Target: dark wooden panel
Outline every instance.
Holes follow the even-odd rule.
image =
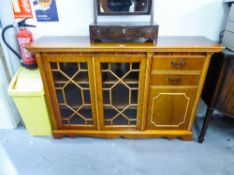
[[[202,128],[199,138],[199,143],[203,143],[210,119],[214,110],[218,110],[224,114],[225,115],[230,116],[234,116],[234,53],[226,49],[224,49],[222,53],[224,54],[215,54],[212,59],[203,90],[202,97],[208,106],[206,114]]]
[[[212,56],[211,61],[206,78],[202,94],[202,97],[206,104],[212,107],[214,107],[214,102],[212,102],[214,95],[214,93],[218,85],[218,79],[220,76],[222,66],[223,62],[223,57],[222,53],[217,53]]]
[[[158,33],[158,27],[160,27],[156,24],[147,23],[144,25],[135,24],[135,25],[128,24],[124,25],[123,23],[115,24],[97,23],[95,23],[90,25],[90,40],[92,43],[97,42],[150,42],[155,42],[157,41]]]
[[[225,70],[222,71],[225,71],[225,75],[223,77],[223,82],[218,93],[219,95],[217,99],[217,107],[218,109],[226,114],[234,116],[234,56],[226,56],[225,61]]]

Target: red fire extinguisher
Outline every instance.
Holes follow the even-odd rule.
[[[14,25],[10,25],[5,27],[2,32],[2,37],[3,41],[6,45],[20,60],[22,65],[27,68],[32,69],[37,68],[37,64],[36,59],[34,54],[28,51],[25,47],[28,44],[33,42],[33,36],[31,32],[26,28],[29,27],[35,27],[34,25],[30,25],[26,24],[26,20],[29,18],[26,18],[19,22],[18,21],[18,26],[19,30],[16,35],[17,40],[19,45],[21,55],[14,50],[8,43],[5,37],[5,33],[9,28],[13,28],[15,27]]]

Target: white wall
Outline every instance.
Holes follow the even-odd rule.
[[[4,27],[8,25],[12,24],[15,22],[13,14],[13,8],[12,10],[11,0],[3,0],[5,1],[0,0],[0,18],[2,22],[2,26]],[[0,38],[0,42],[2,46],[3,50],[11,76],[13,76],[19,66],[19,61],[17,57],[10,51],[7,49],[6,48],[1,39]],[[7,39],[9,44],[14,48],[17,50],[18,50],[17,43],[15,37],[15,30],[13,29],[7,31],[6,36]],[[1,29],[0,31],[1,33]]]
[[[160,26],[159,35],[202,35],[214,40],[218,40],[218,35],[224,24],[225,14],[227,10],[222,6],[222,0],[155,0],[155,22],[159,23]],[[38,27],[32,30],[36,39],[37,37],[48,35],[89,35],[88,25],[93,22],[93,0],[56,0],[59,17],[59,22],[43,23],[37,23],[35,17],[33,21]],[[14,23],[13,13],[11,5],[11,0],[0,0],[0,19],[2,20],[3,26]],[[8,66],[12,76],[19,66],[19,61],[11,52],[6,50],[4,46],[3,47],[5,56],[8,61]],[[101,18],[102,21],[141,21],[149,18],[137,16],[139,17],[109,17]],[[3,73],[1,73],[1,83],[2,87],[0,92],[3,96],[0,99],[7,98],[6,88],[8,83],[4,78],[5,78]],[[17,46],[15,38],[15,31],[13,30],[7,34],[7,39],[16,50]],[[3,104],[0,100],[1,106],[1,114],[12,115],[7,112],[8,110],[4,105],[15,108],[12,102],[6,101]]]
[[[159,35],[199,35],[206,36],[211,39],[216,40],[218,39],[218,35],[221,30],[225,16],[225,9],[223,6],[222,0],[155,0],[155,22],[159,23],[160,26]],[[88,29],[89,24],[93,22],[93,0],[57,0],[57,5],[59,16],[59,22],[47,23],[36,23],[37,27],[38,28],[33,31],[37,39],[39,36],[49,35],[88,35],[89,30]],[[144,19],[148,20],[150,18],[138,17],[121,17],[117,18],[111,17],[104,17],[100,18],[101,21],[105,20],[106,21],[114,20],[125,21],[140,21]]]
[[[223,4],[223,0],[155,0],[155,22],[159,23],[160,27],[159,31],[159,35],[195,35],[205,36],[213,40],[218,40],[219,32],[223,30],[227,13],[227,9]],[[37,25],[37,28],[31,29],[36,39],[42,36],[51,35],[89,35],[89,24],[93,22],[93,0],[56,0],[57,4],[59,18],[59,22],[37,22],[34,13],[34,18],[31,22]],[[0,18],[2,21],[3,27],[14,22],[12,6],[11,5],[11,0],[0,0]],[[3,44],[3,49],[8,62],[8,66],[10,70],[11,76],[19,68],[19,60],[9,51],[7,52]],[[99,19],[102,21],[136,21],[149,20],[149,18],[142,16],[129,17],[125,16],[126,17],[103,17]],[[7,35],[7,38],[11,45],[18,50],[15,37],[15,30],[10,30]]]
[[[0,60],[0,99],[0,129],[11,129],[16,128],[17,124],[19,123],[20,119],[18,112],[11,98],[9,97],[7,92],[8,84],[9,83],[6,77],[6,73],[5,73],[1,59],[0,57]]]

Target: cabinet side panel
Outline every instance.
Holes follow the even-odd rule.
[[[50,95],[50,88],[48,86],[48,80],[46,74],[46,72],[44,64],[44,58],[42,61],[42,57],[40,53],[37,53],[36,56],[37,62],[40,72],[42,79],[45,92],[46,99],[48,110],[49,108],[50,119],[52,126],[53,130],[57,130],[58,129],[57,124],[55,117],[55,113],[54,112],[52,103],[52,99]]]
[[[197,92],[195,101],[192,112],[189,125],[188,130],[191,131],[193,126],[194,121],[196,116],[197,109],[200,99],[204,84],[208,70],[212,54],[207,54],[207,55],[204,66],[202,71],[201,78],[199,83],[198,90]]]
[[[218,95],[217,106],[218,109],[223,112],[230,115],[234,115],[234,61],[233,56],[226,56],[224,61],[225,62],[224,64],[225,70],[223,70],[224,75],[222,78],[222,86],[220,87],[220,91]]]

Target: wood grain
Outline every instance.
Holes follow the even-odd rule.
[[[211,55],[215,52],[220,52],[223,46],[215,43],[203,37],[159,37],[157,44],[111,43],[91,44],[87,37],[44,37],[26,47],[31,51],[36,52],[38,64],[42,76],[53,129],[53,135],[56,139],[65,136],[86,136],[106,138],[116,138],[120,137],[133,138],[166,137],[170,139],[179,137],[185,140],[192,140],[192,128],[196,112],[202,89],[209,65]],[[140,62],[140,69],[137,116],[137,124],[124,127],[117,125],[113,127],[104,125],[104,120],[102,86],[102,78],[100,64],[104,62],[109,63],[129,63]],[[88,62],[88,68],[94,124],[85,126],[67,125],[62,124],[58,100],[57,102],[54,86],[54,80],[50,63],[57,62],[66,63],[71,62],[75,63],[84,62]],[[170,77],[170,82],[177,78],[182,78],[178,84],[170,84],[168,80]]]
[[[188,127],[189,122],[194,102],[196,94],[196,89],[191,88],[187,89],[180,89],[172,88],[168,89],[153,87],[150,88],[148,107],[147,122],[147,129],[151,129],[172,130],[179,130],[184,129],[185,131]]]
[[[178,57],[170,56],[172,57],[165,57],[161,56],[163,57],[154,57],[152,64],[152,70],[175,70],[173,71],[180,70],[202,70],[205,59],[205,57],[203,56],[199,57],[193,56],[195,57],[186,57],[182,56]]]
[[[151,79],[150,83],[151,85],[166,86],[198,86],[200,79],[200,74],[178,74],[174,73],[176,74],[151,74]]]
[[[54,130],[53,133],[54,138],[61,138],[66,136],[71,137],[80,136],[84,136],[100,138],[104,138],[108,139],[119,138],[138,139],[147,138],[160,138],[164,137],[169,139],[173,139],[180,138],[184,140],[185,141],[191,141],[192,139],[192,133],[193,132],[184,130],[180,131],[171,131],[167,130],[167,131],[160,130],[156,130],[152,131],[148,130],[141,132],[143,131],[99,131],[91,130],[87,131],[81,130]]]
[[[204,65],[200,80],[198,89],[195,100],[194,105],[192,111],[191,117],[188,129],[189,130],[191,131],[192,129],[195,118],[196,117],[197,107],[199,103],[201,95],[205,80],[207,73],[209,67],[210,61],[212,54],[207,54],[207,55]]]
[[[205,52],[203,53],[209,52],[213,53],[214,52],[220,52],[221,49],[223,49],[223,46],[216,43],[204,37],[173,37],[175,36],[167,37],[158,37],[157,44],[151,43],[102,43],[90,44],[89,37],[63,36],[58,36],[52,37],[43,37],[39,39],[33,43],[28,45],[26,48],[33,52],[71,52],[113,52],[136,52],[140,53],[147,52],[189,52],[194,53],[201,52],[199,53]]]

